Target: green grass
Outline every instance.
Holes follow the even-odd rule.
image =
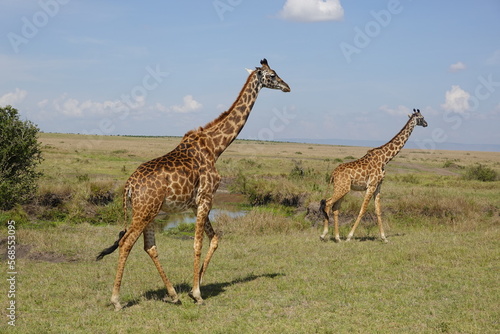
[[[497,333],[500,329],[499,317],[500,289],[498,274],[500,230],[496,227],[485,227],[476,231],[442,226],[432,229],[392,226],[388,245],[372,239],[357,239],[350,243],[320,242],[317,229],[297,229],[286,232],[246,233],[247,220],[241,218],[232,222],[237,226],[225,234],[214,257],[202,287],[205,305],[196,307],[187,295],[191,286],[192,256],[192,240],[163,234],[157,235],[160,259],[180,295],[183,305],[177,306],[160,301],[165,292],[157,271],[139,242],[133,250],[127,264],[122,289],[122,301],[130,306],[119,312],[114,312],[109,300],[115,272],[117,252],[98,262],[93,261],[96,253],[113,242],[119,227],[96,227],[85,224],[37,229],[21,229],[17,231],[18,242],[31,247],[29,255],[18,260],[16,331],[26,333],[124,333],[128,332],[217,333],[351,333]],[[274,223],[272,215],[259,217]],[[8,328],[5,320],[0,326],[2,332]],[[49,254],[60,262],[44,259]],[[1,290],[6,291],[6,281],[2,280]]]
[[[160,301],[166,292],[154,265],[142,248],[142,239],[134,246],[125,270],[121,299],[128,307],[117,313],[109,303],[117,262],[117,251],[100,262],[93,261],[98,252],[112,244],[123,224],[120,195],[124,182],[140,163],[164,154],[174,147],[181,138],[144,138],[41,134],[45,158],[41,166],[44,176],[40,181],[37,203],[0,213],[0,220],[15,219],[21,223],[17,225],[16,331],[22,333],[422,333],[500,333],[500,275],[500,181],[483,182],[463,178],[468,166],[482,166],[488,171],[500,172],[500,154],[489,152],[467,152],[404,150],[387,167],[387,176],[382,187],[382,206],[384,226],[390,243],[380,243],[372,202],[351,243],[320,242],[321,227],[304,219],[306,206],[332,194],[327,181],[332,170],[341,162],[362,157],[368,148],[236,140],[216,164],[224,180],[220,190],[234,189],[239,192],[244,184],[249,193],[258,196],[269,193],[274,201],[254,208],[244,217],[217,216],[212,225],[223,236],[202,284],[203,306],[195,306],[187,294],[192,285],[193,229],[189,224],[156,235],[162,265],[180,295],[183,305],[177,306]],[[361,205],[362,193],[350,193],[342,205],[340,235],[345,238]],[[276,203],[296,197],[303,201],[300,208]],[[2,223],[0,247],[6,249],[6,228]],[[108,205],[91,203],[108,199],[110,193],[118,194]],[[9,288],[4,278],[0,283],[0,293],[5,296]],[[0,333],[12,330],[5,319],[0,324]],[[62,200],[51,207],[42,203]]]

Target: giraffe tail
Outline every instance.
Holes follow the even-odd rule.
[[[101,252],[100,252],[96,258],[96,262],[100,260],[105,256],[112,253],[113,252],[119,247],[119,243],[121,239],[122,239],[126,232],[126,228],[125,230],[119,232],[118,240],[116,240],[114,244],[111,246],[105,249]]]
[[[124,188],[122,200],[122,204],[124,217],[124,229],[126,230],[127,223],[128,219],[128,204],[131,200],[131,191],[127,182]]]
[[[323,199],[320,201],[320,205],[319,210],[323,215],[326,218],[324,219],[328,219],[328,216],[326,212],[326,201],[327,200]]]

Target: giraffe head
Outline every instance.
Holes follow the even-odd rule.
[[[409,117],[415,119],[417,127],[418,126],[427,127],[428,125],[424,118],[421,114],[419,109],[413,109],[413,114],[411,115],[409,115]]]
[[[261,63],[262,67],[256,67],[255,71],[259,79],[260,84],[264,87],[272,89],[279,89],[285,92],[290,92],[290,88],[287,83],[286,83],[278,76],[276,72],[269,67],[266,59],[262,59],[260,63]]]

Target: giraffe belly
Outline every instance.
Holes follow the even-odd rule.
[[[351,190],[358,191],[365,191],[367,188],[367,182],[363,181],[359,182],[352,182],[351,185]]]
[[[187,196],[173,195],[165,198],[162,204],[161,211],[169,213],[180,212],[192,210],[195,206],[194,198]]]

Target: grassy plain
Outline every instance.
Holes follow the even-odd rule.
[[[165,290],[154,266],[139,242],[131,253],[122,285],[122,301],[129,306],[115,313],[109,302],[116,267],[117,251],[100,262],[94,262],[95,255],[113,242],[122,225],[117,217],[119,196],[107,204],[89,202],[92,196],[107,191],[118,194],[126,179],[140,163],[168,152],[179,142],[179,138],[96,137],[42,133],[45,160],[41,167],[44,174],[38,196],[56,195],[64,203],[39,209],[27,207],[29,218],[16,228],[16,328],[9,327],[6,317],[0,324],[0,332],[43,333],[339,333],[500,333],[500,181],[486,182],[465,180],[461,177],[468,166],[479,164],[500,172],[500,153],[404,150],[389,164],[382,191],[383,217],[389,244],[379,242],[372,207],[350,243],[319,242],[320,227],[305,219],[305,208],[331,194],[326,181],[332,169],[341,162],[363,156],[367,148],[304,144],[237,141],[231,145],[218,162],[218,168],[224,179],[220,192],[243,189],[249,194],[266,193],[276,201],[252,209],[245,217],[233,218],[223,215],[217,217],[213,225],[224,234],[202,285],[203,306],[195,306],[187,295],[192,279],[192,238],[173,232],[157,234],[157,243],[164,268],[180,294],[182,305],[176,306],[161,302]],[[360,206],[361,194],[354,193],[343,203],[341,236],[345,236]],[[302,194],[300,208],[287,208],[276,203],[290,194]],[[8,291],[8,281],[0,280],[0,291]],[[2,225],[2,248],[7,248],[4,237],[8,230]],[[35,214],[43,218],[33,220]]]

